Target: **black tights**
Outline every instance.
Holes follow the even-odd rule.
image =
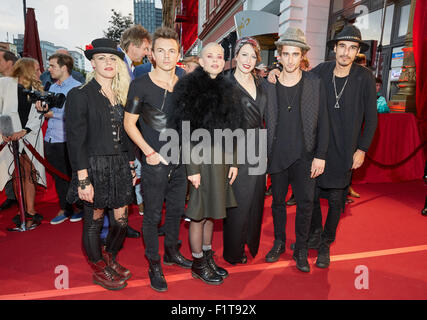
[[[99,213],[99,210],[94,211],[93,208],[85,204],[84,209],[83,245],[90,261],[95,263],[102,259],[101,242],[100,235],[103,224],[104,212]],[[114,258],[121,248],[127,233],[128,217],[128,210],[126,206],[125,208],[109,210],[110,220],[110,230],[106,240],[106,251],[113,254]]]
[[[190,225],[189,234],[190,243],[191,249],[193,253],[202,253],[202,249],[203,245],[208,246],[212,244],[213,231],[214,225],[214,221],[209,219],[205,219],[201,221],[191,221]]]

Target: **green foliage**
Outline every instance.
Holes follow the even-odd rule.
[[[121,36],[124,31],[125,30],[133,25],[133,17],[131,13],[130,12],[127,16],[123,16],[120,12],[118,12],[113,9],[112,10],[112,15],[109,21],[110,26],[109,24],[108,30],[104,31],[104,35],[105,37],[113,40],[119,43],[120,39]]]

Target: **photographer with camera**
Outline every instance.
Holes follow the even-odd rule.
[[[42,90],[42,86],[39,79],[40,75],[40,67],[37,60],[30,58],[21,58],[15,63],[10,77],[6,77],[0,78],[0,115],[10,118],[12,128],[9,129],[14,133],[1,135],[1,140],[6,142],[19,141],[19,148],[22,183],[24,198],[24,205],[26,220],[26,229],[33,229],[39,225],[43,217],[35,211],[35,207],[36,183],[46,185],[45,168],[37,159],[36,160],[20,139],[24,138],[36,149],[39,154],[43,155],[43,137],[40,129],[44,119],[40,119],[40,115],[37,110],[33,101],[28,99],[28,95],[24,91],[25,89],[34,90]],[[11,148],[5,147],[0,153],[0,191],[4,188],[6,183],[10,178],[14,169],[14,163]],[[21,224],[19,214],[12,219],[18,228]],[[14,180],[14,184],[15,194],[19,194],[17,191],[18,182]],[[3,134],[7,129],[2,127]]]
[[[48,127],[45,135],[44,142],[45,155],[48,162],[58,170],[63,173],[71,177],[72,173],[66,144],[65,121],[64,115],[65,115],[64,101],[55,101],[55,99],[50,99],[51,101],[46,101],[46,106],[43,110],[48,112],[43,115],[48,121]],[[49,57],[49,71],[52,79],[57,80],[49,88],[49,93],[62,94],[67,95],[72,88],[80,86],[82,84],[73,78],[71,74],[74,63],[72,56],[61,53],[56,53]],[[56,217],[49,222],[54,225],[61,223],[70,218],[71,223],[82,220],[82,213],[78,212],[73,212],[73,206],[65,200],[69,186],[69,182],[55,175],[54,174],[55,185],[60,204],[60,209]],[[57,105],[49,105],[49,102]]]

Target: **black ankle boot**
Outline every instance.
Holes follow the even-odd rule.
[[[208,284],[215,285],[219,285],[223,283],[223,278],[214,271],[207,263],[205,255],[202,256],[204,257],[198,258],[194,258],[191,269],[192,271],[192,276],[197,279],[199,279]]]
[[[164,264],[167,265],[173,265],[175,264],[181,267],[186,269],[190,269],[192,265],[192,261],[185,258],[180,252],[177,245],[169,247],[165,246],[164,260]]]
[[[310,266],[307,259],[308,257],[308,250],[306,249],[295,249],[293,254],[293,258],[296,262],[296,266],[300,271],[305,272],[310,272]]]
[[[208,251],[203,251],[203,253],[209,266],[215,271],[215,273],[222,277],[224,279],[228,277],[228,273],[225,269],[220,267],[217,265],[216,264],[213,257],[213,251],[211,250],[206,250]]]
[[[324,242],[322,242],[318,250],[318,256],[316,262],[316,266],[320,268],[328,268],[330,264],[330,245]]]
[[[168,289],[166,281],[164,276],[163,273],[160,260],[153,260],[149,259],[149,271],[148,271],[150,279],[151,284],[151,288],[159,292],[164,292]]]
[[[266,262],[272,263],[270,262],[276,262],[279,258],[281,254],[285,252],[285,243],[275,241],[273,247],[268,253],[265,258]]]

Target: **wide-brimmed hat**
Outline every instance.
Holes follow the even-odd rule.
[[[91,60],[94,54],[103,53],[107,53],[114,54],[121,58],[123,60],[125,56],[125,54],[117,49],[117,44],[113,40],[106,38],[100,38],[92,41],[91,45],[87,45],[85,50],[84,53],[87,59]]]
[[[362,40],[362,38],[360,30],[355,26],[350,24],[345,26],[342,31],[337,34],[334,39],[330,40],[327,42],[327,46],[333,51],[334,47],[338,41],[350,41],[359,43],[360,47],[360,52],[364,52],[368,50],[370,46]]]
[[[310,50],[310,46],[308,46],[304,32],[301,29],[297,28],[289,27],[278,41],[274,42],[276,46],[283,46],[283,45],[299,47],[303,49],[304,50]]]

